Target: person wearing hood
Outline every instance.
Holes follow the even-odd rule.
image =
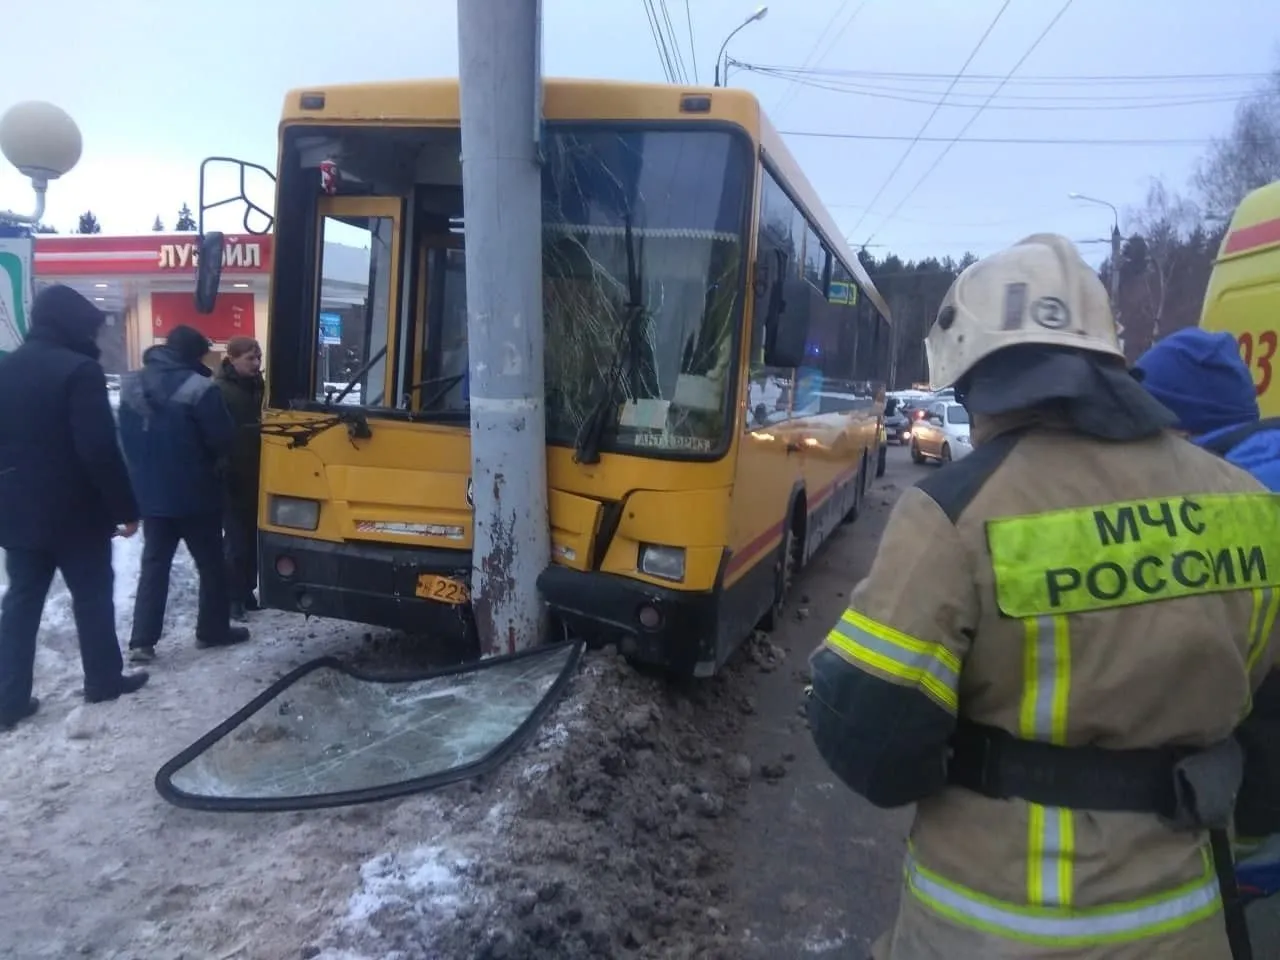
[[[148,680],[147,673],[125,674],[116,630],[113,593],[112,538],[134,536],[140,513],[120,451],[96,339],[106,320],[102,312],[69,286],[53,285],[41,290],[32,303],[29,339],[10,354],[0,355],[0,547],[4,552],[9,584],[0,603],[0,729],[7,729],[37,712],[40,702],[32,696],[37,637],[45,601],[55,573],[60,571],[70,593],[84,673],[83,697],[89,702],[109,701],[140,689]]]
[[[162,635],[172,562],[179,542],[185,543],[199,574],[199,603],[194,642],[199,648],[222,647],[250,639],[248,630],[230,625],[230,590],[222,550],[223,471],[235,439],[235,424],[204,360],[212,345],[198,330],[180,325],[171,331],[165,343],[145,350],[142,369],[128,373],[122,381],[119,414],[120,434],[143,519],[144,544],[129,648],[132,661],[149,662]]]
[[[236,438],[228,459],[226,475],[226,509],[224,519],[224,546],[230,584],[232,619],[243,619],[246,610],[260,609],[255,593],[258,577],[256,538],[261,451],[260,426],[265,384],[261,373],[262,351],[257,341],[250,337],[234,337],[228,341],[226,355],[215,378],[236,426]]]
[[[807,713],[815,745],[843,783],[881,808],[915,804],[897,923],[874,947],[876,960],[977,960],[1055,957],[1059,960],[1246,960],[1252,955],[1232,867],[1229,828],[1243,760],[1233,732],[1271,666],[1275,621],[1272,590],[1280,585],[1280,501],[1248,474],[1170,431],[1175,418],[1129,375],[1102,282],[1065,237],[1040,233],[965,269],[948,292],[925,341],[932,389],[952,387],[972,418],[973,452],[905,490],[889,517],[870,571],[851,593],[849,607],[811,658]]]
[[[1194,327],[1173,332],[1146,351],[1135,364],[1135,374],[1145,389],[1176,416],[1175,428],[1185,433],[1192,442],[1247,470],[1272,491],[1280,491],[1280,418],[1261,419],[1253,376],[1241,357],[1235,338],[1227,332],[1208,332]]]
[[[1146,390],[1176,415],[1176,427],[1193,443],[1246,470],[1271,490],[1280,493],[1280,418],[1261,419],[1254,380],[1232,334],[1187,328],[1168,336],[1149,348],[1135,363],[1134,375]],[[1239,871],[1241,878],[1263,894],[1277,889],[1280,860],[1280,672],[1273,670],[1254,697],[1253,709],[1236,732],[1246,756],[1243,781],[1237,801],[1235,819],[1237,849],[1244,855]]]

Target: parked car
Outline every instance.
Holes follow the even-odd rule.
[[[915,420],[912,427],[911,455],[914,462],[923,463],[927,460],[935,460],[942,464],[962,458],[972,452],[969,415],[963,406],[955,402],[937,401],[927,407],[922,418]]]

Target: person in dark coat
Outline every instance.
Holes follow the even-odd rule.
[[[162,633],[172,562],[179,541],[184,542],[197,568],[200,584],[195,643],[201,648],[222,647],[250,639],[248,630],[230,624],[230,595],[222,553],[223,469],[235,438],[234,422],[204,360],[212,345],[198,330],[180,325],[171,332],[165,343],[145,350],[142,369],[127,374],[122,382],[119,415],[121,441],[141,507],[145,539],[130,642],[130,658],[137,662],[151,661]]]
[[[232,619],[243,619],[246,611],[260,609],[255,593],[258,577],[257,554],[257,518],[261,453],[260,426],[265,384],[261,375],[262,352],[259,343],[251,337],[235,337],[228,341],[226,355],[215,378],[236,426],[236,435],[227,464],[226,479],[226,508],[224,514],[224,550],[230,586]]]
[[[54,571],[60,571],[70,593],[84,672],[84,699],[93,703],[111,700],[140,689],[149,679],[145,672],[125,674],[115,624],[112,536],[132,537],[136,532],[139,511],[121,454],[96,340],[106,317],[85,298],[67,286],[55,284],[41,291],[32,303],[30,337],[12,353],[0,356],[0,546],[4,551],[9,583],[0,605],[0,728],[7,729],[38,711],[39,701],[31,695],[39,625]]]

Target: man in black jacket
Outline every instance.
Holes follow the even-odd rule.
[[[163,629],[171,566],[179,541],[185,543],[199,573],[199,602],[195,641],[199,648],[224,647],[250,639],[248,629],[230,626],[231,600],[222,553],[223,464],[235,440],[236,426],[204,360],[212,345],[198,330],[181,324],[170,332],[165,343],[145,350],[142,369],[124,376],[119,411],[120,435],[129,471],[141,506],[145,539],[129,647],[132,662],[151,662]]]
[[[38,700],[31,696],[38,631],[45,601],[55,572],[60,570],[71,594],[84,672],[84,698],[90,702],[109,701],[142,688],[148,678],[145,672],[125,675],[116,631],[113,594],[112,537],[136,534],[139,512],[118,443],[96,339],[106,317],[72,288],[55,285],[42,291],[32,304],[30,338],[14,352],[0,357],[0,546],[5,552],[9,584],[0,606],[0,729],[7,729],[38,711]]]

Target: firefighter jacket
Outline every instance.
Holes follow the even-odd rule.
[[[850,606],[813,657],[809,717],[819,751],[846,784],[880,807],[919,803],[908,843],[903,897],[895,928],[876,946],[876,960],[992,960],[996,958],[1230,960],[1207,830],[1174,828],[1155,814],[1066,809],[986,796],[948,783],[949,746],[959,721],[990,725],[1023,740],[1120,750],[1171,746],[1204,747],[1229,739],[1270,666],[1280,584],[1280,506],[1250,475],[1169,432],[1124,444],[1096,439],[1023,413],[975,420],[975,451],[904,492],[891,515],[871,570],[851,595]]]

